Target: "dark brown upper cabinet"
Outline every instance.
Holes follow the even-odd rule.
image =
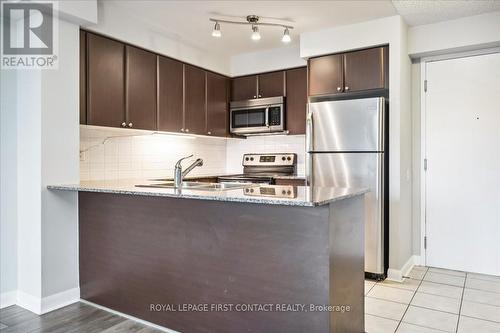
[[[156,73],[157,67],[155,54],[138,48],[126,45],[126,126],[130,128],[150,130],[155,130],[157,114],[156,109],[156,98],[157,94],[156,89],[157,76]]]
[[[346,53],[344,56],[344,62],[345,82],[344,89],[346,92],[351,91],[359,91],[375,89],[383,89],[388,87],[386,77],[387,77],[388,63],[388,47],[380,47]]]
[[[338,54],[309,59],[309,96],[339,93],[343,91],[343,55]]]
[[[203,69],[193,66],[185,64],[184,69],[184,79],[185,77],[184,86],[184,133],[202,134],[206,134],[206,73]]]
[[[88,87],[87,96],[87,124],[91,125],[115,127],[122,127],[126,126],[125,119],[125,73],[124,69],[125,59],[125,45],[116,41],[87,32],[87,63],[88,67],[87,72]]]
[[[227,110],[228,102],[227,94],[228,88],[228,79],[224,76],[209,72],[207,72],[206,82],[207,88],[207,112],[206,116],[207,132],[208,135],[223,137],[227,135],[227,128],[228,114]]]
[[[300,67],[302,68],[291,69],[286,71],[286,127],[290,134],[305,134],[306,115],[307,95],[307,67]]]
[[[183,70],[184,66],[183,63],[173,59],[161,56],[158,56],[158,130],[162,131],[177,132],[181,132],[183,128]]]
[[[263,98],[281,96],[285,95],[285,71],[280,71],[278,72],[273,72],[261,74],[258,75],[258,98]]]
[[[234,101],[253,99],[258,97],[258,92],[257,75],[252,75],[248,76],[245,76],[233,78],[231,81],[231,100]]]
[[[388,47],[384,46],[362,50],[313,58],[309,60],[309,96],[324,95],[328,95],[342,93],[359,92],[377,89],[388,89]]]
[[[86,54],[87,50],[86,45],[86,32],[81,30],[79,35],[80,48],[80,63],[79,80],[80,116],[80,124],[87,124],[86,94],[87,95],[86,89],[87,81],[86,75],[87,67],[87,59]]]

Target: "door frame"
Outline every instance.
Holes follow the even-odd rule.
[[[426,57],[422,57],[420,61],[421,65],[420,72],[420,143],[420,186],[420,256],[420,264],[426,266],[427,264],[427,253],[425,243],[427,221],[426,220],[427,180],[425,166],[425,161],[427,153],[427,140],[426,115],[427,111],[426,106],[426,93],[425,89],[427,77],[427,64],[432,62],[469,57],[491,54],[496,53],[500,53],[500,47],[495,47],[469,51],[459,52]]]

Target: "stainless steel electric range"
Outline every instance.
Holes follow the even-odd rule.
[[[297,155],[293,153],[270,153],[268,154],[244,154],[242,162],[243,168],[243,173],[234,175],[218,177],[218,182],[234,183],[236,182],[266,184],[274,184],[276,177],[283,176],[291,176],[296,175]]]

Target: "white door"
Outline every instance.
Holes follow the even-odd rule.
[[[425,174],[426,202],[426,223],[425,230],[427,238],[426,265],[431,266],[489,274],[500,275],[500,53],[429,62],[426,66],[426,76],[428,87],[425,97],[425,150],[428,166]]]

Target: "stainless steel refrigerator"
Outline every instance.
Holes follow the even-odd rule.
[[[323,186],[369,188],[370,192],[365,197],[365,269],[366,275],[379,279],[385,278],[387,267],[388,253],[387,234],[388,228],[387,217],[387,196],[388,192],[386,134],[387,125],[385,99],[381,97],[350,100],[327,101],[308,103],[306,134],[307,156],[307,176],[308,184],[319,187]]]

